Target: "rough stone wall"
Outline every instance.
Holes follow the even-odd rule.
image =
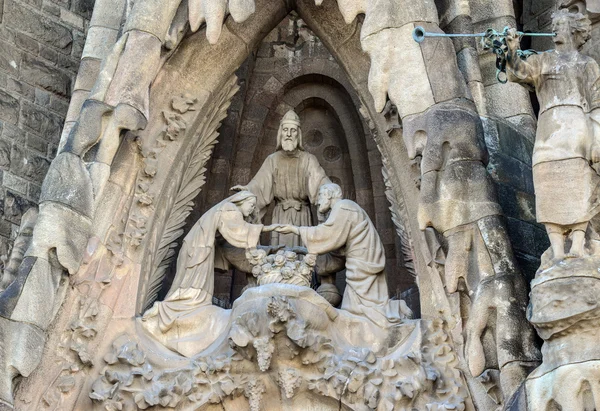
[[[37,205],[42,182],[51,160],[55,156],[84,45],[87,28],[95,0],[0,0],[0,176],[2,180],[0,191],[0,255],[6,255],[19,226],[22,214],[30,207]]]

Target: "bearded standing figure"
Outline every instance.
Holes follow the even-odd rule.
[[[345,258],[346,286],[340,309],[362,317],[366,317],[379,326],[385,328],[392,324],[398,323],[411,312],[400,300],[389,300],[389,293],[385,275],[385,256],[383,244],[372,222],[364,210],[355,202],[342,198],[342,190],[338,185],[330,183],[319,187],[317,203],[319,213],[329,214],[326,221],[315,227],[282,225],[274,228],[279,233],[294,233],[300,236],[309,253],[321,255],[341,249]]]
[[[277,137],[277,151],[268,156],[255,176],[246,186],[234,186],[232,190],[246,190],[252,192],[257,198],[257,207],[260,211],[260,218],[264,216],[267,207],[271,202],[276,201],[272,216],[272,224],[288,224],[296,226],[312,226],[312,218],[310,205],[316,203],[319,186],[331,182],[315,156],[304,151],[299,116],[291,109],[284,116],[281,121]],[[271,245],[282,245],[291,247],[303,245],[298,235],[291,233],[280,233],[272,232]]]
[[[508,48],[508,76],[511,81],[534,86],[540,105],[540,111],[532,164],[536,201],[536,215],[538,222],[543,223],[547,229],[555,261],[565,257],[565,235],[571,232],[572,244],[568,257],[583,257],[585,236],[589,222],[600,210],[600,178],[590,164],[599,162],[598,147],[594,135],[594,121],[600,114],[600,95],[599,86],[600,68],[596,61],[578,51],[590,37],[591,21],[582,14],[563,9],[553,14],[553,31],[557,34],[553,39],[557,49],[524,58],[519,57],[519,37],[515,29],[511,30],[507,38]]]

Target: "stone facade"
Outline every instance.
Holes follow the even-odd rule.
[[[542,411],[597,409],[597,291],[600,233],[597,223],[600,152],[600,69],[596,61],[599,1],[414,0],[106,0],[65,2],[0,0],[0,126],[0,165],[2,169],[4,266],[0,297],[0,409],[44,410],[48,409],[359,410],[427,409]],[[476,33],[507,26],[534,31],[556,31],[556,36],[521,40],[516,29],[491,35],[484,44],[472,38],[416,38],[417,31]],[[556,50],[532,55],[518,48],[552,48]]]
[[[81,59],[94,4],[93,0],[22,1],[18,0],[8,0],[0,3],[0,166],[2,173],[0,236],[0,255],[7,257],[21,222],[21,217],[30,207],[36,207],[39,201],[41,186],[49,165],[56,153]]]

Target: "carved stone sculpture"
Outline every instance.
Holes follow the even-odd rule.
[[[571,234],[570,256],[579,257],[584,254],[585,235],[589,222],[600,210],[600,204],[598,186],[600,182],[597,171],[589,165],[600,161],[600,148],[594,138],[595,124],[600,114],[600,93],[599,86],[600,68],[597,62],[577,51],[590,37],[591,23],[584,15],[571,13],[563,9],[553,15],[556,50],[533,55],[526,59],[518,56],[519,42],[514,30],[507,39],[509,47],[509,80],[534,86],[540,103],[539,120],[533,156],[533,171],[536,196],[536,219],[545,225],[551,242],[553,258],[560,261],[565,255],[565,235]]]
[[[210,345],[210,336],[219,334],[226,323],[219,321],[219,308],[211,305],[214,289],[214,268],[228,266],[218,259],[215,238],[220,234],[233,247],[249,248],[258,246],[260,233],[266,228],[262,225],[254,225],[243,221],[254,213],[257,198],[249,191],[242,191],[226,199],[209,210],[200,219],[185,238],[178,258],[176,276],[164,301],[156,302],[153,307],[144,314],[143,323],[147,330],[166,346],[189,357]],[[199,329],[199,325],[205,327],[204,331]]]
[[[88,78],[91,91],[82,107],[75,107],[74,129],[66,133],[42,189],[40,211],[30,245],[14,281],[0,297],[0,401],[13,405],[13,379],[30,376],[39,364],[47,337],[51,340],[39,370],[22,384],[18,403],[24,409],[90,409],[94,406],[105,409],[153,408],[298,409],[492,409],[485,384],[500,374],[503,390],[495,404],[510,394],[537,356],[524,320],[525,293],[485,168],[486,158],[479,115],[486,115],[474,105],[461,70],[475,71],[476,57],[458,69],[457,51],[449,40],[417,45],[409,35],[416,24],[425,24],[427,31],[440,31],[440,21],[451,16],[461,23],[469,3],[398,0],[353,1],[313,0],[278,1],[264,0],[137,0],[117,27],[120,36],[95,76]],[[205,336],[210,348],[193,348],[183,357],[161,343],[159,326],[147,328],[159,316],[135,319],[154,298],[172,258],[192,203],[200,190],[218,125],[234,92],[231,76],[262,37],[293,9],[299,12],[343,63],[373,125],[374,136],[389,169],[396,200],[404,193],[419,195],[397,176],[409,172],[404,154],[413,137],[420,147],[408,153],[422,159],[420,213],[411,207],[407,231],[418,238],[417,213],[425,230],[424,241],[414,241],[417,272],[431,321],[401,319],[407,312],[388,299],[378,235],[362,211],[346,199],[337,201],[329,218],[347,231],[338,240],[336,231],[323,242],[311,240],[311,235],[328,231],[327,222],[312,228],[308,205],[315,204],[318,185],[329,182],[316,161],[297,147],[293,161],[303,166],[290,166],[285,175],[275,177],[269,161],[288,161],[284,147],[267,160],[265,180],[248,186],[261,208],[274,200],[286,212],[304,220],[273,222],[303,225],[307,242],[322,251],[365,242],[371,251],[349,250],[330,267],[347,266],[350,274],[343,310],[337,310],[320,295],[304,285],[272,283],[246,289],[231,310],[214,309],[206,298],[210,290],[212,257],[184,269],[169,297],[179,298],[187,281],[198,281],[187,302],[197,303],[217,325]],[[290,176],[299,178],[301,190],[272,194],[279,188],[263,182]],[[398,132],[400,123],[405,129],[406,148],[400,139],[387,138],[386,131]],[[276,240],[283,245],[300,244],[300,236],[290,232],[290,240]],[[297,117],[290,115],[288,132],[299,131]],[[53,320],[60,331],[46,332]],[[189,263],[202,253],[180,259]],[[42,394],[33,381],[48,387]],[[424,291],[443,298],[429,300]],[[383,121],[379,112],[389,106]],[[462,353],[466,345],[468,364]]]
[[[594,242],[597,234],[589,222],[600,212],[598,164],[598,117],[600,113],[600,68],[597,62],[578,51],[590,37],[591,24],[588,18],[580,13],[562,9],[553,14],[554,41],[557,49],[523,58],[519,52],[519,39],[513,28],[507,39],[509,79],[535,88],[540,104],[540,113],[533,155],[533,172],[536,200],[536,217],[546,228],[552,246],[542,257],[542,264],[531,284],[530,304],[528,318],[544,341],[542,349],[543,363],[529,375],[523,386],[511,402],[510,409],[545,411],[560,409],[586,410],[598,409],[600,405],[597,389],[599,358],[600,353],[596,341],[598,309],[600,303],[597,290],[600,285],[598,269],[600,262]]]
[[[310,253],[323,254],[342,249],[345,260],[347,286],[342,300],[341,309],[367,318],[382,327],[398,322],[409,314],[409,310],[399,301],[389,299],[387,284],[383,273],[385,266],[385,257],[382,243],[373,224],[366,213],[355,202],[342,198],[342,191],[338,185],[329,183],[321,186],[318,193],[317,206],[320,213],[329,215],[326,221],[314,227],[279,226],[274,229],[279,232],[287,233],[291,232],[299,235]]]
[[[241,189],[250,191],[256,195],[258,200],[257,206],[263,216],[268,205],[275,202],[272,218],[272,224],[290,224],[300,226],[308,226],[312,224],[310,205],[315,204],[318,189],[322,184],[330,182],[315,156],[304,151],[299,116],[293,111],[288,111],[284,116],[281,121],[277,136],[277,151],[267,158],[257,173],[247,185],[233,187],[233,189]],[[299,237],[294,234],[272,232],[271,245],[284,245],[291,247],[300,245]]]
[[[350,409],[466,409],[468,402],[455,355],[448,347],[443,324],[406,319],[410,312],[400,300],[390,300],[383,271],[385,260],[382,243],[369,217],[355,202],[343,200],[340,186],[328,183],[319,188],[317,203],[320,213],[329,215],[326,221],[315,227],[298,227],[287,225],[262,226],[245,223],[241,215],[248,217],[254,209],[255,197],[249,192],[243,191],[221,202],[204,215],[184,240],[173,285],[165,300],[156,303],[140,321],[149,334],[130,333],[119,336],[104,357],[106,364],[92,385],[88,396],[98,407],[123,409],[159,406],[182,410],[217,405],[243,410],[278,409],[285,405],[295,409],[334,410],[341,404]],[[261,229],[298,234],[310,252],[298,263],[296,253],[280,251],[269,257],[264,249],[252,248],[245,253],[253,266],[260,267],[257,286],[246,289],[230,311],[210,305],[215,235],[217,231],[235,247],[255,247]],[[302,281],[316,262],[315,254],[323,254],[344,248],[347,285],[341,309],[337,310]]]
[[[432,269],[436,267],[436,261],[442,261],[445,292],[458,298],[453,304],[461,305],[467,299],[473,310],[465,322],[465,356],[472,376],[482,378],[486,370],[500,369],[500,379],[497,383],[508,397],[514,392],[531,369],[537,365],[539,358],[534,332],[525,320],[525,284],[514,258],[504,226],[492,181],[485,168],[487,156],[481,123],[471,103],[456,102],[440,103],[421,114],[409,117],[404,123],[404,139],[409,156],[420,160],[420,173],[419,226],[424,232],[426,242],[430,249]],[[440,240],[432,228],[444,237],[447,246],[445,254]],[[496,312],[499,316],[476,314],[475,307],[484,312]],[[483,342],[491,333],[495,334],[493,344]],[[515,330],[515,332],[500,332],[500,330]],[[503,300],[496,297],[503,294]]]

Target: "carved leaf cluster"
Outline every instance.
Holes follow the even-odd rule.
[[[459,411],[465,410],[465,403],[469,395],[466,387],[465,382],[459,369],[459,361],[456,353],[453,349],[452,342],[444,327],[445,323],[440,319],[436,319],[431,322],[425,335],[423,348],[422,349],[424,361],[428,374],[428,378],[434,380],[434,390],[435,395],[428,404],[429,409],[434,411],[451,409]]]
[[[90,343],[97,336],[96,319],[99,312],[98,300],[91,298],[84,298],[79,301],[79,309],[75,318],[61,336],[61,340],[57,348],[57,353],[61,360],[61,369],[59,373],[42,395],[42,401],[41,406],[56,409],[60,408],[65,395],[69,394],[77,384],[76,376],[83,373],[83,371],[93,366],[92,359],[90,352]]]
[[[183,361],[180,365],[165,369],[164,359],[158,359],[158,366],[127,336],[119,337],[113,344],[111,352],[104,357],[106,364],[99,378],[93,384],[90,397],[105,409],[145,409],[156,406],[180,409],[199,409],[208,404],[217,404],[245,395],[252,410],[264,409],[264,394],[277,382],[281,396],[290,400],[299,393],[309,391],[320,396],[333,398],[351,409],[386,410],[449,410],[464,411],[468,393],[458,366],[458,359],[442,321],[413,323],[411,330],[420,334],[421,347],[417,348],[392,350],[386,354],[378,354],[365,347],[333,346],[328,329],[316,326],[319,320],[298,310],[298,300],[291,300],[283,295],[269,298],[264,309],[248,310],[235,319],[225,343],[218,348],[213,348],[209,357],[196,357]]]
[[[156,406],[167,408],[196,409],[205,404],[219,404],[227,397],[233,397],[251,393],[250,399],[256,401],[261,392],[256,387],[248,389],[248,379],[244,375],[231,375],[232,362],[240,359],[234,352],[212,358],[202,358],[192,361],[185,367],[165,370],[155,369],[139,346],[125,335],[115,339],[110,352],[103,358],[106,364],[100,376],[93,384],[89,397],[106,410],[147,409]]]
[[[414,250],[412,240],[409,229],[408,214],[402,197],[396,196],[391,185],[387,161],[384,157],[382,171],[385,187],[385,194],[390,204],[389,208],[391,212],[392,220],[396,228],[396,232],[400,240],[402,254],[404,258],[404,266],[412,275],[416,277]]]

